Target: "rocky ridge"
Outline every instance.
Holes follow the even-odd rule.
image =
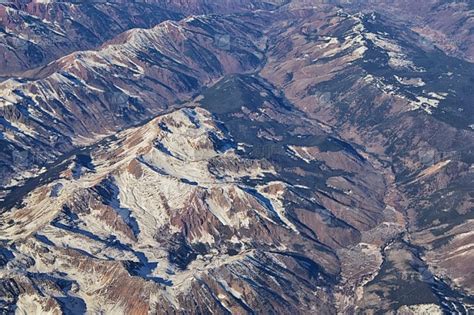
[[[298,8],[295,2],[278,10],[229,15],[192,17],[179,22],[165,22],[149,30],[133,30],[122,34],[96,51],[78,52],[34,71],[34,79],[3,81],[3,137],[5,162],[2,225],[2,308],[8,310],[78,313],[86,311],[154,313],[191,312],[256,313],[287,312],[347,313],[376,311],[468,313],[474,303],[469,269],[472,259],[472,129],[469,84],[473,65],[450,56],[425,43],[417,33],[379,14],[352,14],[330,6]],[[45,161],[51,162],[39,173],[25,161],[22,177],[12,181],[14,172],[22,170],[14,147],[29,152],[28,134],[58,137],[35,146],[50,154],[37,162],[38,171]],[[120,101],[115,89],[126,90],[127,100]],[[63,148],[52,150],[58,139],[67,139]],[[159,116],[132,128],[134,124],[155,115]],[[54,132],[44,126],[66,126]],[[73,115],[57,115],[66,108]],[[37,110],[49,111],[39,117]],[[104,129],[91,130],[100,123]],[[113,137],[108,134],[125,129]]]

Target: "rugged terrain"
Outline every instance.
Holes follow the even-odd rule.
[[[473,239],[474,209],[474,110],[472,106],[474,73],[469,35],[464,36],[465,45],[450,49],[442,39],[431,36],[435,30],[449,39],[452,25],[462,19],[459,29],[469,28],[472,9],[467,3],[430,1],[426,8],[395,0],[399,15],[396,19],[380,1],[371,12],[360,4],[317,4],[299,0],[284,2],[242,1],[227,3],[188,0],[106,4],[31,2],[0,5],[6,15],[4,55],[15,51],[16,57],[5,57],[0,88],[0,307],[3,312],[69,314],[96,313],[188,313],[195,314],[226,313],[339,314],[368,313],[469,313],[474,307]],[[61,42],[52,35],[41,41],[13,17],[13,13],[52,33],[77,34],[66,20],[95,34],[51,48]],[[36,59],[7,40],[13,35],[35,44],[44,58]],[[446,22],[424,23],[428,10],[438,10]],[[120,16],[117,27],[104,30],[97,23]],[[453,10],[457,19],[449,19],[442,10]],[[412,13],[422,20],[410,19]]]
[[[410,28],[415,32],[423,36],[423,41],[434,44],[448,54],[462,58],[472,62],[474,61],[474,35],[473,31],[474,23],[473,14],[474,2],[459,0],[455,1],[445,0],[435,0],[417,1],[401,0],[392,2],[382,1],[374,1],[370,2],[364,1],[340,1],[339,4],[355,12],[360,11],[371,12],[375,10],[398,20]]]

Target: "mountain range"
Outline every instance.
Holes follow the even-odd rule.
[[[0,4],[0,313],[9,314],[471,314],[474,310],[474,88],[474,7],[470,1],[439,0],[413,1],[199,0],[93,1],[17,0]]]

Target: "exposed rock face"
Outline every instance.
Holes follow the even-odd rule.
[[[301,189],[276,180],[260,185],[245,183],[277,172],[269,160],[245,160],[245,154],[236,150],[231,139],[207,111],[198,107],[179,110],[154,120],[142,127],[121,133],[116,138],[89,152],[95,170],[83,170],[74,180],[69,168],[59,174],[59,179],[31,192],[22,208],[4,214],[2,220],[15,222],[2,230],[3,240],[18,240],[20,247],[6,266],[15,266],[19,254],[33,255],[30,261],[35,274],[81,274],[94,269],[86,278],[77,279],[77,291],[52,294],[57,300],[63,294],[68,298],[75,297],[92,312],[161,310],[164,303],[168,310],[193,309],[190,301],[194,300],[203,311],[230,307],[237,312],[252,310],[261,312],[282,311],[291,307],[302,312],[323,304],[320,310],[331,311],[330,295],[323,292],[315,293],[317,285],[333,286],[338,270],[337,256],[324,243],[317,240],[317,231],[300,233],[295,224],[302,224],[290,217],[282,206],[282,194],[294,194]],[[321,220],[321,214],[307,209],[307,220]],[[341,226],[333,237],[338,240],[349,227]],[[358,233],[349,233],[343,243],[358,238]],[[233,165],[238,160],[240,169],[226,169],[226,165]],[[203,299],[215,300],[214,305],[201,305]],[[262,272],[274,274],[271,278],[256,276]],[[134,299],[131,292],[146,299]],[[60,182],[61,191],[54,191]],[[89,282],[96,284],[89,288]]]
[[[67,314],[98,313],[152,314],[269,313],[322,314],[385,313],[404,314],[469,312],[473,307],[473,193],[474,184],[472,84],[474,65],[428,45],[415,27],[386,16],[385,6],[377,5],[377,13],[351,13],[365,9],[354,5],[339,9],[332,5],[308,6],[305,1],[277,2],[248,1],[214,2],[185,0],[128,3],[121,19],[124,26],[103,34],[100,28],[89,28],[103,36],[95,42],[83,42],[49,54],[52,62],[34,70],[34,62],[26,59],[22,78],[10,78],[0,83],[0,308],[3,312]],[[9,14],[42,16],[34,25],[47,22],[64,29],[66,15],[74,21],[85,21],[85,10],[103,10],[105,16],[116,17],[118,5],[25,2],[1,8]],[[466,6],[449,3],[436,6],[465,14]],[[20,36],[20,23],[10,20],[9,32]],[[161,19],[180,19],[182,14],[205,14],[157,24]],[[154,18],[131,14],[146,9]],[[39,42],[40,48],[51,52],[48,41]],[[162,15],[153,15],[158,8],[165,8]],[[437,30],[449,34],[447,24]],[[17,69],[4,72],[11,77]],[[400,0],[396,6],[405,13]]]

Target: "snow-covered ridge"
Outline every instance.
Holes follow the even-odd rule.
[[[258,193],[249,193],[241,178],[259,178],[266,173],[275,173],[273,168],[257,161],[243,161],[231,147],[217,152],[214,141],[233,141],[218,126],[210,113],[203,109],[189,107],[158,117],[143,126],[121,132],[111,141],[94,149],[88,166],[73,164],[60,174],[60,178],[33,190],[24,201],[24,206],[0,215],[1,222],[15,222],[0,228],[3,241],[23,243],[15,252],[15,258],[9,263],[10,275],[25,271],[52,274],[65,271],[76,281],[74,293],[66,293],[86,302],[88,309],[110,312],[116,311],[116,306],[109,305],[103,298],[109,296],[104,292],[93,300],[88,295],[96,290],[118,290],[113,282],[121,272],[132,273],[137,277],[119,276],[120,281],[139,281],[138,287],[146,297],[152,293],[160,296],[161,303],[170,303],[178,307],[184,303],[180,296],[193,293],[195,282],[199,283],[201,277],[212,275],[213,270],[242,267],[254,269],[252,261],[256,255],[254,234],[258,233],[262,239],[258,241],[271,242],[270,228],[279,230],[279,235],[292,235],[296,240],[302,236],[288,218],[281,198],[286,184],[275,182],[260,188]],[[188,246],[212,246],[212,251],[198,255],[183,267],[181,262],[169,258],[167,243],[180,234],[185,235]],[[26,310],[44,309],[45,302],[32,291],[31,296],[21,295],[19,307]],[[234,287],[224,275],[212,277],[225,284],[219,298],[226,299],[228,295],[243,297],[244,287]],[[217,159],[222,163],[232,165],[239,159],[242,166],[237,170],[217,174],[209,171],[209,164]],[[119,299],[122,312],[132,303],[124,293],[118,293],[113,299]],[[94,267],[105,262],[115,271],[113,277],[108,277],[106,271]],[[113,265],[115,261],[139,267],[127,269]],[[36,263],[30,266],[23,264],[33,258]],[[40,248],[48,248],[47,253],[36,252]],[[284,261],[275,257],[275,263],[284,264]],[[89,266],[93,270],[81,276]],[[80,264],[70,263],[75,254],[75,260]],[[232,247],[236,252],[224,252]],[[55,263],[47,263],[54,256]],[[260,220],[266,221],[264,229]]]
[[[203,86],[211,83],[227,73],[253,70],[261,57],[256,46],[258,39],[242,31],[245,20],[240,24],[221,18],[195,17],[202,23],[195,25],[194,21],[164,22],[150,29],[135,29],[125,33],[114,41],[109,42],[99,49],[72,53],[30,74],[31,79],[11,79],[0,83],[0,112],[6,120],[0,122],[5,127],[1,137],[26,151],[31,151],[31,139],[41,139],[48,153],[60,155],[55,147],[59,138],[71,145],[87,145],[126,126],[142,121],[163,111],[167,106],[187,99]],[[230,33],[244,45],[238,53],[222,48],[214,44],[214,32]],[[200,57],[200,51],[206,51],[205,60]]]
[[[389,94],[398,96],[408,100],[401,90],[406,86],[411,87],[422,87],[427,84],[420,78],[415,76],[417,73],[421,74],[427,71],[422,67],[417,66],[407,53],[400,43],[389,34],[384,32],[370,32],[366,27],[364,23],[371,22],[375,22],[377,18],[374,14],[368,16],[363,14],[350,16],[357,22],[353,30],[353,34],[357,34],[355,38],[360,38],[360,50],[363,51],[362,55],[371,48],[366,44],[369,42],[374,46],[382,50],[389,58],[387,66],[395,70],[408,70],[414,77],[403,78],[396,75],[394,77],[403,87],[398,87],[391,83],[387,83],[387,78],[381,77],[374,77],[371,73],[366,77],[367,81],[376,83],[377,87]],[[423,90],[421,95],[416,95],[416,101],[409,101],[411,107],[409,110],[423,110],[430,115],[448,95],[448,93],[439,91],[429,91]]]

